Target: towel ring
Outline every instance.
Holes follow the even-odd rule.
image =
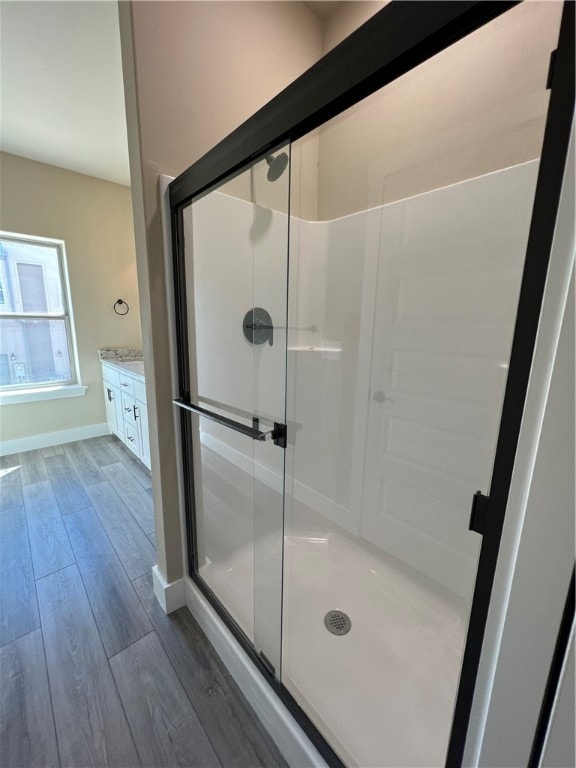
[[[128,304],[124,300],[120,298],[115,302],[113,306],[114,312],[118,315],[122,316],[128,314],[130,308]],[[121,308],[125,307],[125,311],[119,311],[119,309],[123,309]]]

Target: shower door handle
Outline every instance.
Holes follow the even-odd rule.
[[[216,413],[186,401],[181,398],[173,400],[173,404],[180,408],[204,417],[209,419],[258,441],[265,441],[268,439],[272,439],[275,445],[286,448],[286,425],[275,422],[273,430],[262,431],[255,426],[250,427],[242,423]],[[253,419],[254,424],[258,423],[258,419]]]

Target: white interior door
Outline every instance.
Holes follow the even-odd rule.
[[[468,531],[468,513],[474,491],[488,492],[535,185],[538,163],[534,161],[394,203],[384,208],[375,304],[361,535],[456,593],[470,598],[474,585],[478,539]]]

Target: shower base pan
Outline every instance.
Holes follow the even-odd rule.
[[[365,546],[324,521],[324,532],[295,531],[285,538],[283,639],[281,679],[284,685],[347,765],[376,768],[444,764],[465,638],[466,618],[463,600],[392,557]],[[225,605],[235,607],[235,619],[247,634],[253,637],[253,551],[248,546],[224,562],[207,564],[199,573]],[[344,611],[351,620],[351,629],[344,635],[331,634],[324,622],[328,610]],[[270,548],[270,558],[278,555]],[[266,549],[262,541],[259,551]]]

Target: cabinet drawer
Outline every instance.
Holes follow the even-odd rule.
[[[102,364],[102,369],[103,381],[114,387],[119,387],[120,385],[119,379],[120,377],[118,370],[112,368],[107,365]]]
[[[139,380],[134,379],[134,398],[142,402],[142,403],[146,403],[146,390],[145,383]]]
[[[135,402],[133,397],[129,394],[124,391],[121,394],[122,413],[125,421],[130,422],[135,422],[134,413]]]
[[[125,444],[139,459],[141,452],[139,432],[136,424],[130,423],[126,420],[124,425],[125,431]]]
[[[130,377],[124,374],[120,373],[119,376],[119,385],[122,392],[128,394],[133,398],[134,394],[134,380]]]

